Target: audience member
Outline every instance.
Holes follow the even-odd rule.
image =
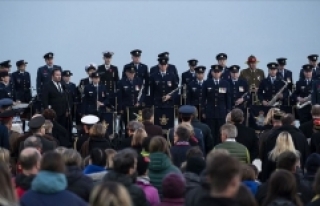
[[[315,132],[311,135],[310,142],[310,153],[320,153],[320,139],[319,141],[320,137],[320,118],[318,119],[313,120],[314,130],[316,130],[316,132]]]
[[[315,179],[313,183],[313,188],[315,195],[314,197],[308,205],[309,206],[316,206],[320,205],[320,171],[319,168],[316,174]]]
[[[126,134],[126,138],[122,139],[120,144],[119,146],[119,150],[127,148],[130,148],[132,143],[133,136],[135,131],[140,128],[144,129],[144,125],[141,123],[137,121],[130,121],[127,126],[126,129],[127,133]]]
[[[11,177],[10,172],[8,169],[7,165],[6,165],[1,162],[0,163],[0,183],[1,187],[0,192],[0,205],[3,206],[18,206],[18,202],[16,198],[16,194],[14,189],[13,186]]]
[[[251,166],[247,164],[243,164],[245,165],[242,165],[242,183],[250,190],[253,195],[255,195],[257,191],[260,184],[257,182],[256,181],[255,176],[256,178],[255,172]]]
[[[313,121],[317,119],[320,119],[320,105],[313,105],[311,111],[312,119],[310,119],[310,121],[304,123],[299,126],[300,131],[303,133],[306,138],[310,138],[312,135],[314,130],[314,126]]]
[[[184,178],[179,174],[174,173],[170,173],[164,178],[162,183],[163,197],[160,204],[157,205],[160,206],[184,206],[184,197],[186,186],[186,184]]]
[[[45,127],[44,125],[45,129],[45,134],[52,136],[54,135],[52,135],[53,123],[49,120],[45,120]]]
[[[84,142],[86,142],[89,138],[89,132],[92,126],[99,122],[99,118],[97,116],[91,115],[87,115],[81,118],[82,128],[80,132],[79,131],[79,136],[77,141],[76,143],[76,147],[77,151],[80,151]]]
[[[240,185],[236,198],[236,203],[237,201],[238,206],[258,206],[256,201],[251,191],[244,185]]]
[[[6,165],[9,170],[11,170],[10,155],[10,151],[7,149],[0,147],[0,163]]]
[[[36,136],[31,136],[29,137],[24,141],[23,146],[25,148],[29,148],[29,147],[37,149],[41,154],[42,152],[42,146],[43,146],[40,138]]]
[[[155,125],[154,124],[154,113],[153,109],[149,108],[146,108],[142,110],[142,114],[143,124],[148,137],[161,136],[163,135],[161,126]]]
[[[303,182],[310,188],[312,188],[313,183],[315,179],[316,174],[318,170],[320,167],[320,154],[316,153],[310,154],[306,161],[305,168],[304,176],[303,178]]]
[[[84,142],[81,149],[81,153],[82,157],[85,157],[89,155],[93,149],[98,148],[104,151],[106,149],[110,148],[110,146],[109,142],[105,137],[106,130],[104,126],[101,124],[99,123],[92,126],[89,131],[89,139]]]
[[[107,158],[106,157],[106,153],[102,150],[98,148],[94,148],[90,153],[90,162],[88,166],[86,166],[83,172],[85,174],[91,178],[95,184],[100,183],[103,178],[107,172],[106,167],[106,162]]]
[[[200,176],[201,174],[204,170],[206,165],[205,162],[204,158],[199,156],[190,156],[190,157],[187,155],[186,167],[185,170],[184,174],[183,174],[186,181],[186,192],[190,191],[198,186],[202,185],[201,184]]]
[[[140,154],[142,151],[143,150],[142,145],[144,139],[147,138],[147,134],[145,130],[142,128],[140,128],[136,130],[133,135],[131,143],[131,148],[135,149],[138,154]]]

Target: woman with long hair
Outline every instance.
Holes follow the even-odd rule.
[[[146,137],[147,139],[147,134],[145,130],[146,129],[140,128],[135,131],[134,132],[132,137],[131,146],[132,148],[136,150],[139,155],[141,153],[143,148],[142,145],[143,142]]]
[[[300,155],[299,151],[296,150],[293,142],[292,137],[289,132],[281,132],[278,136],[277,138],[275,147],[271,150],[268,156],[268,159],[266,160],[262,160],[263,167],[261,177],[262,180],[265,181],[268,179],[271,174],[276,168],[276,163],[277,159],[280,155],[281,154],[286,151],[290,151],[295,153],[300,156]]]
[[[13,206],[18,205],[17,202],[16,194],[12,184],[12,181],[9,169],[8,168],[7,164],[6,164],[2,162],[0,164],[0,183],[1,187],[0,194],[0,205],[3,206]]]
[[[282,205],[293,206],[301,206],[303,205],[297,193],[297,188],[296,181],[294,175],[290,172],[285,170],[281,170],[281,169],[276,171],[272,174],[270,179],[268,183],[268,189],[266,198],[262,206]]]

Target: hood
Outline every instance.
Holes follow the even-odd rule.
[[[251,192],[255,195],[257,192],[259,185],[260,184],[255,181],[243,181],[242,183],[249,189],[250,189]]]
[[[168,169],[172,165],[171,161],[167,155],[161,152],[155,152],[157,153],[152,153],[149,155],[150,161],[149,166],[149,170],[154,171],[160,171]]]
[[[81,180],[82,174],[83,176],[81,169],[77,166],[68,166],[67,169],[66,176],[68,183],[68,185],[70,185],[79,180],[80,178]]]
[[[187,188],[191,188],[201,185],[201,181],[200,176],[197,175],[197,174],[189,172],[187,172],[183,174],[185,178],[186,182],[186,186]]]
[[[95,165],[89,165],[84,169],[83,173],[86,174],[90,174],[102,172],[107,170],[103,167]]]
[[[38,192],[43,193],[49,194],[54,193],[65,190],[67,186],[67,181],[65,175],[61,173],[56,173],[48,171],[40,171],[34,179],[31,186],[31,189]]]
[[[105,181],[112,181],[117,182],[122,184],[126,187],[129,187],[133,182],[131,177],[127,175],[121,174],[114,171],[111,171],[107,173],[103,179]]]
[[[24,190],[29,190],[31,188],[31,184],[33,180],[36,176],[37,175],[28,175],[28,176],[24,174],[21,174],[17,175],[15,179],[16,187],[19,187],[23,189]]]

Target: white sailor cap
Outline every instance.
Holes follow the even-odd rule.
[[[91,69],[95,69],[96,70],[97,69],[97,65],[95,63],[91,63],[85,66],[85,71],[88,71],[89,67]]]
[[[96,124],[99,120],[99,118],[97,116],[93,115],[87,115],[81,118],[81,123],[87,125],[91,125]]]

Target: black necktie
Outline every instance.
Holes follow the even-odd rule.
[[[59,82],[57,82],[58,89],[61,94],[62,92],[62,90]]]

